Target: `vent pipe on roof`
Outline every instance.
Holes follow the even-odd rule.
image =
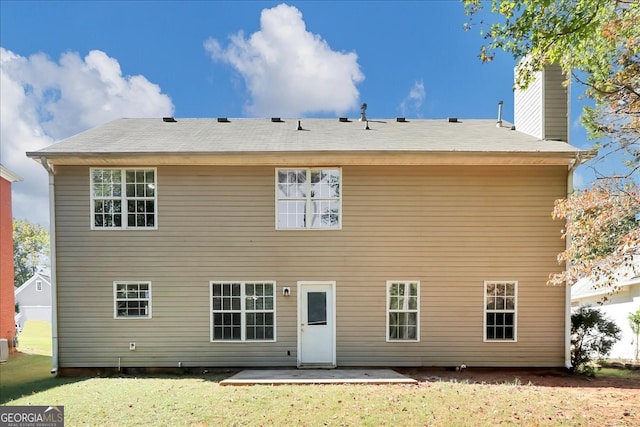
[[[502,118],[503,102],[501,99],[498,103],[498,117],[496,125],[496,127],[501,127],[502,125]]]
[[[364,102],[361,106],[361,118],[358,120],[363,121],[367,121],[366,114],[367,104],[365,103]]]
[[[366,121],[366,125],[364,129],[366,130],[370,130],[369,123],[367,119]]]
[[[303,130],[302,125],[301,127],[301,122],[299,119],[297,122],[297,129],[298,131]]]

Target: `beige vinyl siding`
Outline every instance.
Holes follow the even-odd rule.
[[[59,340],[60,367],[171,366],[269,366],[295,366],[297,342],[296,281],[336,280],[337,366],[448,366],[465,362],[469,366],[562,366],[564,362],[564,289],[546,286],[548,274],[559,269],[555,257],[565,246],[560,237],[561,222],[551,220],[553,201],[566,193],[566,167],[541,166],[513,167],[389,167],[343,166],[342,171],[342,230],[275,231],[274,167],[158,166],[158,230],[90,230],[89,167],[59,166],[56,176]],[[213,280],[276,280],[276,342],[210,342],[209,282]],[[485,280],[518,280],[518,342],[483,342],[483,285]],[[420,280],[420,342],[386,342],[386,280]],[[113,284],[115,280],[152,281],[153,319],[113,319]],[[282,297],[282,287],[291,287],[292,296]],[[136,342],[136,351],[129,351],[129,342]]]

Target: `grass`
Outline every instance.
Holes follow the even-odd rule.
[[[613,368],[602,368],[596,371],[596,377],[612,377],[617,378],[636,379],[640,379],[640,370],[636,370]]]
[[[448,382],[429,382],[418,385],[301,385],[226,387],[218,385],[219,377],[206,375],[199,377],[127,377],[86,379],[11,401],[10,405],[65,405],[65,422],[69,425],[137,426],[174,425],[348,425],[365,426],[400,425],[431,425],[452,426],[510,424],[535,425],[608,425],[607,415],[597,411],[589,411],[593,404],[588,397],[567,389],[546,388],[530,385],[504,384],[496,385]]]
[[[0,366],[0,404],[19,405],[65,405],[65,425],[138,426],[174,425],[199,426],[212,425],[235,426],[247,425],[362,426],[400,425],[407,426],[427,425],[442,426],[534,425],[549,426],[580,425],[637,425],[640,420],[640,408],[632,389],[608,390],[602,396],[579,388],[524,385],[517,379],[510,383],[492,384],[446,381],[422,382],[416,385],[299,385],[228,387],[220,386],[218,382],[226,376],[214,371],[200,375],[91,378],[63,378],[50,376],[51,359],[49,355],[17,353],[13,355],[7,364]],[[25,329],[26,336],[21,337],[21,347],[45,353],[41,340],[28,335],[45,328]],[[608,369],[598,375],[609,375]]]
[[[18,352],[12,353],[7,363],[0,365],[0,405],[14,399],[40,392],[76,380],[66,379],[59,379],[53,376],[50,372],[52,364],[51,324],[43,321],[31,320],[25,323],[23,331],[19,334],[19,341]]]
[[[52,354],[52,341],[51,324],[44,321],[34,320],[30,320],[25,323],[23,330],[18,337],[19,341],[18,350],[23,353],[46,355],[51,356]]]

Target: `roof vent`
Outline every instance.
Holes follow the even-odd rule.
[[[396,120],[396,122],[400,122],[402,123],[406,122],[406,118],[404,117],[397,117]]]
[[[218,123],[230,123],[230,120],[226,117],[218,117],[217,120]]]
[[[503,106],[503,102],[501,99],[498,103],[498,118],[496,123],[496,127],[502,127],[502,122],[503,124],[502,118]]]
[[[358,120],[363,121],[367,121],[366,114],[367,104],[365,103],[364,102],[361,106],[361,118]]]
[[[297,129],[298,131],[303,130],[301,123],[301,122],[299,119],[297,122]]]
[[[459,122],[457,117],[449,117],[448,120],[449,123],[461,123]]]
[[[163,122],[177,122],[177,120],[173,117],[163,117]]]
[[[272,117],[270,122],[279,123],[285,122],[279,117]]]
[[[347,118],[349,117],[339,117],[339,122],[352,122]]]
[[[368,119],[367,121],[366,119],[366,125],[364,129],[366,130],[370,130],[369,123]]]

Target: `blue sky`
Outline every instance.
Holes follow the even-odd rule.
[[[459,1],[308,1],[283,3],[258,1],[0,1],[0,45],[2,49],[2,121],[2,164],[25,179],[14,185],[14,216],[48,225],[46,172],[23,154],[119,117],[158,117],[169,114],[178,117],[335,117],[339,115],[358,117],[360,103],[368,103],[368,117],[389,118],[401,116],[412,118],[496,118],[498,100],[504,100],[504,119],[513,122],[513,68],[516,61],[500,51],[493,63],[481,64],[477,56],[483,41],[476,28],[465,33],[463,26],[467,19]],[[572,144],[585,148],[590,146],[578,124],[581,105],[576,101],[572,106]],[[590,179],[584,171],[579,177],[580,184]],[[582,89],[573,88],[574,102]]]

